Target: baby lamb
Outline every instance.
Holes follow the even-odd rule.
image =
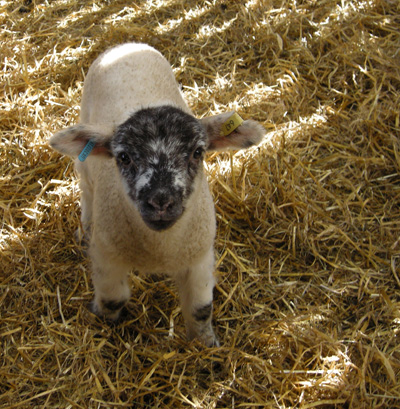
[[[193,116],[176,83],[170,64],[158,51],[144,44],[128,43],[111,49],[99,56],[90,68],[84,83],[80,123],[57,133],[50,139],[51,147],[63,154],[75,157],[76,170],[80,176],[82,225],[92,266],[92,278],[95,293],[91,311],[109,320],[117,320],[122,308],[129,299],[128,273],[132,270],[148,273],[165,273],[174,278],[178,286],[182,310],[189,340],[196,338],[207,346],[219,346],[211,324],[214,281],[214,241],[216,230],[214,207],[203,169],[203,158],[206,151],[247,148],[260,142],[265,132],[262,126],[251,120],[243,121],[238,115],[231,112],[200,119]]]

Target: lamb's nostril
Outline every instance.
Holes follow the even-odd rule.
[[[158,209],[159,207],[153,200],[149,199],[146,204],[146,205],[148,209],[149,210],[154,211]]]

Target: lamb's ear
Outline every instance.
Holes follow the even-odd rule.
[[[49,143],[52,148],[61,153],[75,158],[79,156],[87,145],[89,141],[93,141],[91,154],[96,155],[100,155],[111,156],[110,143],[113,132],[113,127],[110,125],[98,125],[78,124],[58,132],[50,138]]]
[[[213,116],[202,118],[200,121],[206,130],[209,140],[208,151],[213,151],[233,149],[241,149],[248,148],[261,142],[267,131],[258,123],[252,120],[242,120],[238,114],[234,112],[229,112]]]

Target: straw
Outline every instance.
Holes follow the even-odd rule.
[[[0,52],[1,58],[0,131],[1,137],[0,180],[0,408],[261,408],[400,408],[400,341],[400,131],[400,6],[397,1],[276,1],[250,0],[246,2],[192,1],[4,1],[0,1]],[[262,145],[243,152],[209,154],[205,165],[217,211],[215,325],[222,347],[208,349],[195,342],[187,343],[175,285],[167,277],[131,275],[132,294],[124,321],[112,327],[92,315],[87,307],[93,295],[90,264],[73,236],[79,225],[79,190],[71,160],[52,151],[46,143],[53,133],[78,121],[84,76],[93,60],[106,49],[126,41],[144,41],[161,51],[171,63],[177,79],[195,115],[199,117],[230,111],[258,120],[268,131]]]

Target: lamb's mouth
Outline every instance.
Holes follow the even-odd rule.
[[[155,231],[162,231],[166,230],[172,226],[177,220],[178,219],[168,220],[161,220],[163,219],[157,220],[151,220],[143,218],[143,220],[147,226],[151,229]]]

